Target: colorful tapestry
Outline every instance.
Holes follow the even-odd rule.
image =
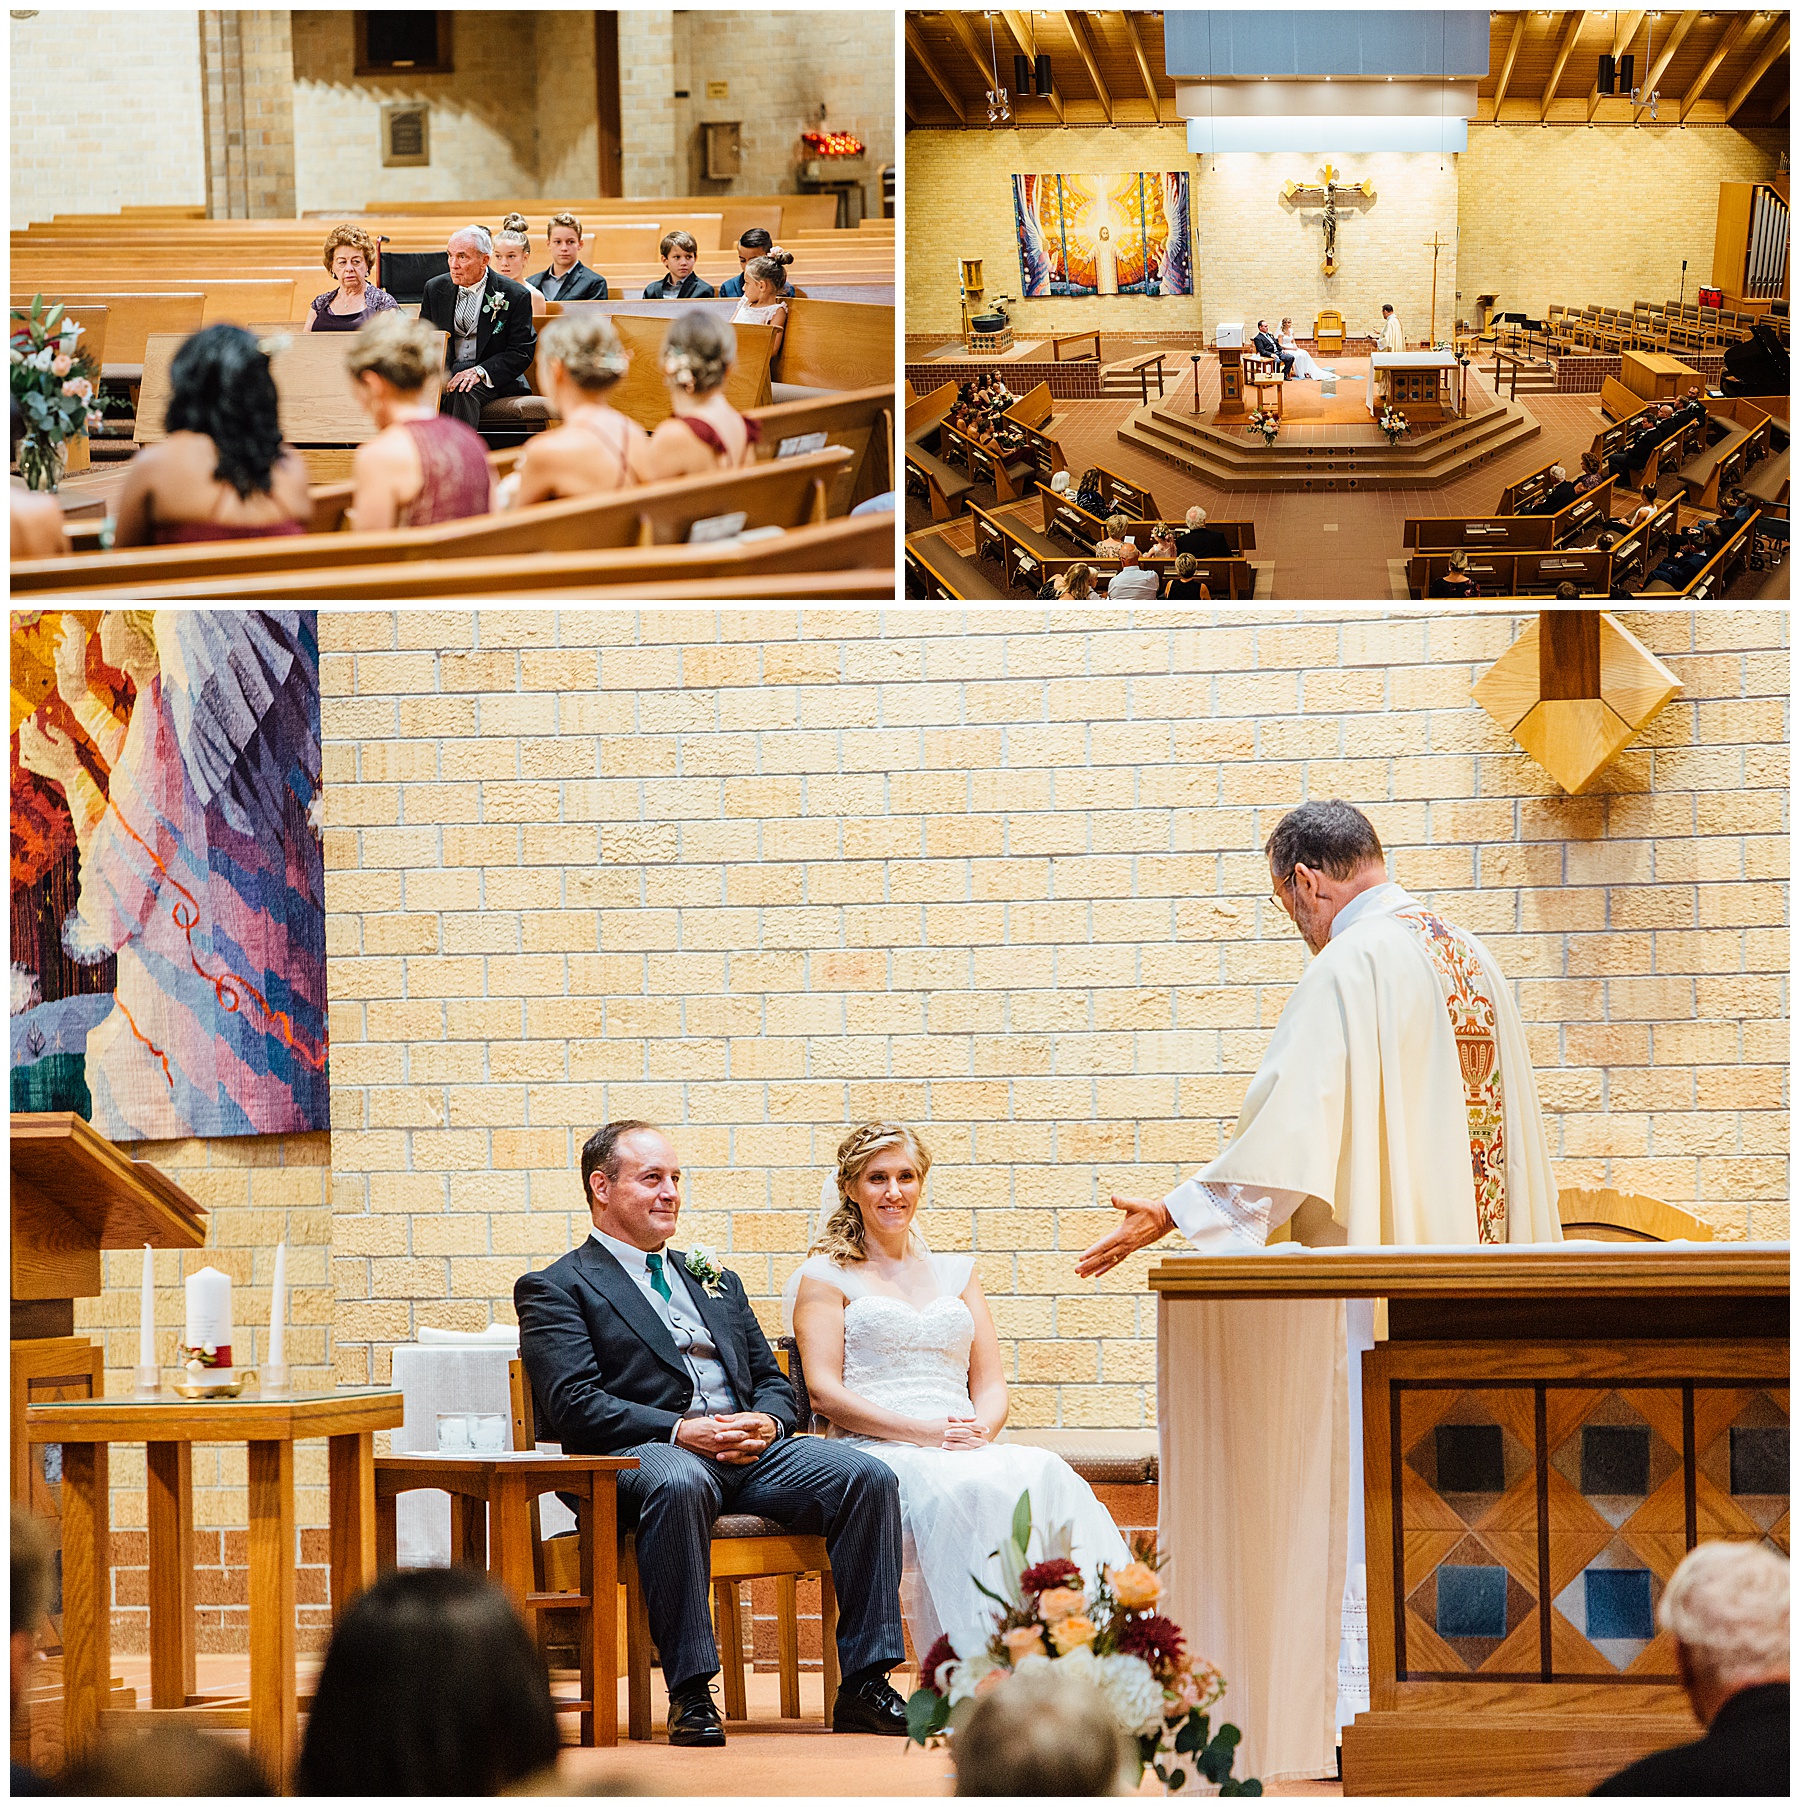
[[[1105,176],[1019,174],[1013,179],[1023,298],[1133,294],[1186,296],[1193,293],[1192,261],[1187,171]]]
[[[11,1109],[77,1111],[114,1141],[321,1130],[329,1126],[320,788],[320,731],[316,615],[313,611],[14,610],[11,640]]]

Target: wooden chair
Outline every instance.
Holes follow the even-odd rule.
[[[1342,355],[1345,333],[1342,313],[1335,309],[1321,309],[1316,317],[1314,337],[1317,355],[1320,357]]]
[[[1582,1240],[1623,1241],[1710,1241],[1715,1238],[1711,1226],[1692,1214],[1649,1196],[1628,1194],[1609,1188],[1563,1188],[1558,1197],[1559,1218],[1565,1235]]]
[[[715,1632],[722,1665],[726,1720],[746,1721],[747,1713],[739,1589],[742,1582],[773,1577],[777,1585],[777,1643],[782,1718],[800,1718],[798,1604],[798,1579],[816,1574],[820,1581],[824,1724],[829,1728],[839,1680],[836,1644],[837,1608],[828,1554],[822,1535],[794,1533],[775,1521],[749,1514],[726,1514],[713,1523],[710,1552]],[[652,1738],[650,1680],[652,1646],[634,1533],[619,1539],[618,1575],[626,1590],[626,1664],[628,1683],[628,1738],[642,1743]],[[516,1448],[536,1447],[536,1403],[521,1361],[514,1361],[514,1436]],[[799,1406],[799,1434],[809,1434],[811,1409],[795,1344],[786,1337],[776,1343],[776,1356],[794,1386]],[[566,1569],[568,1557],[560,1554],[543,1557],[546,1582]],[[534,1540],[538,1551],[551,1552],[575,1539],[536,1540],[536,1505],[532,1509]]]

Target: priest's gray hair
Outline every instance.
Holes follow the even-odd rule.
[[[1281,818],[1265,844],[1265,852],[1275,873],[1285,875],[1301,864],[1340,879],[1347,878],[1370,862],[1383,862],[1384,854],[1374,826],[1362,812],[1343,800],[1334,799],[1301,804]]]
[[[1658,1605],[1658,1621],[1687,1648],[1694,1663],[1728,1689],[1746,1686],[1786,1672],[1789,1649],[1789,1563],[1768,1548],[1747,1542],[1708,1541],[1689,1553],[1671,1578]]]
[[[453,245],[458,239],[467,239],[473,243],[482,256],[492,258],[492,238],[487,228],[477,224],[471,224],[452,233],[446,245]]]
[[[1188,509],[1185,516],[1186,524],[1189,528],[1197,528],[1203,525],[1208,517],[1204,508],[1197,505]]]

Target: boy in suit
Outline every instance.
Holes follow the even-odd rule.
[[[662,281],[647,285],[643,296],[647,299],[664,299],[715,298],[714,288],[694,273],[697,256],[697,244],[691,235],[681,230],[672,230],[660,242],[660,253],[668,274]]]
[[[609,299],[609,288],[605,278],[585,265],[580,256],[584,235],[580,219],[566,211],[552,216],[548,224],[551,261],[550,267],[528,278],[528,284],[542,293],[547,301],[565,302]]]
[[[440,412],[453,414],[477,430],[486,398],[531,393],[524,377],[536,348],[529,290],[488,268],[493,241],[485,228],[470,225],[452,234],[447,245],[449,273],[426,282],[419,316],[450,335],[446,376],[440,400]]]

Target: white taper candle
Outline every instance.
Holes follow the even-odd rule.
[[[135,1384],[139,1390],[153,1390],[159,1386],[159,1370],[156,1362],[153,1251],[147,1242],[144,1246],[141,1286],[139,1351]]]
[[[270,1330],[265,1362],[267,1385],[284,1384],[286,1377],[285,1346],[286,1280],[286,1247],[284,1239],[277,1247],[272,1290]]]

